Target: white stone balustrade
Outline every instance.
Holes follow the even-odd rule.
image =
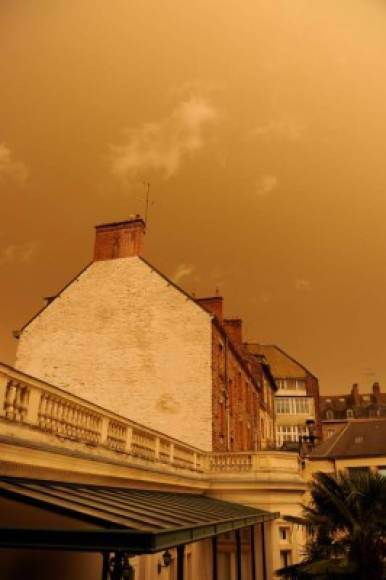
[[[241,472],[252,471],[253,467],[253,453],[212,453],[209,462],[210,470],[214,472],[220,472],[224,473],[229,472]]]
[[[274,451],[219,453],[208,453],[110,412],[52,385],[43,382],[0,363],[0,440],[15,438],[19,440],[33,441],[34,445],[61,446],[73,452],[89,455],[95,460],[113,459],[123,465],[145,467],[162,471],[190,473],[193,477],[215,481],[235,478],[241,481],[268,480],[286,481],[300,479],[299,459],[296,453]]]
[[[31,428],[36,432],[53,435],[61,440],[86,444],[101,450],[105,449],[120,454],[121,458],[125,457],[132,462],[140,461],[168,465],[173,468],[201,472],[205,461],[205,453],[195,448],[102,409],[93,404],[52,385],[28,376],[0,363],[0,437],[1,435],[1,420]]]
[[[266,451],[233,453],[210,453],[208,460],[208,469],[215,476],[222,478],[234,477],[238,473],[240,478],[246,477],[250,479],[259,480],[274,480],[281,481],[300,478],[301,468],[299,461],[299,457],[296,453],[271,450]]]

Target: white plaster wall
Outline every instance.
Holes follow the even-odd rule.
[[[131,419],[206,450],[210,450],[212,441],[211,376],[211,317],[139,258],[133,257],[93,263],[36,318],[23,330],[18,347],[16,368],[58,386]]]

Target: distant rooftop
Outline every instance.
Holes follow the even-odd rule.
[[[275,378],[305,378],[309,375],[314,376],[309,370],[283,350],[279,347],[275,345],[264,345],[256,343],[248,343],[245,345],[251,354],[264,356],[271,368],[272,373]]]
[[[355,421],[349,421],[335,434],[330,438],[319,445],[309,454],[310,460],[377,456],[386,456],[386,419],[359,419]]]
[[[371,393],[360,394],[358,384],[354,384],[349,393],[337,395],[326,395],[320,397],[321,420],[344,419],[348,417],[347,410],[350,413],[352,418],[366,418],[374,416],[386,416],[386,393],[382,393],[380,385],[376,382],[373,386]]]

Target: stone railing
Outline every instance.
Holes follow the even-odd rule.
[[[271,450],[254,452],[208,453],[108,411],[61,389],[24,374],[0,363],[0,440],[19,440],[19,445],[58,448],[102,461],[113,459],[123,465],[142,468],[150,467],[160,472],[178,473],[193,476],[196,480],[219,481],[225,480],[279,482],[300,480],[299,459],[297,453]]]
[[[200,473],[204,470],[206,454],[202,451],[186,444],[110,412],[65,391],[19,372],[0,363],[0,419],[11,423],[16,426],[32,428],[36,432],[55,436],[59,440],[85,444],[90,447],[115,452],[123,458],[136,462],[156,464],[163,469],[167,466],[177,469],[182,469]]]
[[[239,474],[240,478],[247,477],[258,480],[266,480],[267,479],[280,481],[300,477],[301,471],[298,454],[293,452],[278,451],[272,450],[254,452],[226,453],[211,453],[208,458],[208,470],[215,478],[220,477],[235,477],[235,474]]]

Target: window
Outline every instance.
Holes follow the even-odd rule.
[[[289,542],[290,540],[290,531],[291,531],[289,526],[280,526],[279,529],[279,537],[280,541],[285,542]]]
[[[295,412],[297,414],[309,414],[309,400],[305,398],[301,397],[298,398],[294,400]]]
[[[378,466],[378,473],[383,476],[386,477],[386,466]]]
[[[279,389],[288,390],[306,390],[306,381],[303,379],[296,379],[288,378],[286,379],[276,379],[276,382]]]
[[[329,419],[333,419],[334,417],[334,412],[332,410],[328,410],[326,413],[326,418]]]
[[[311,415],[311,397],[275,397],[276,413],[279,414],[289,414],[293,415],[300,414]]]
[[[348,409],[346,413],[347,417],[350,418],[354,417],[354,413],[352,409]]]
[[[369,468],[364,466],[365,467],[349,467],[348,470],[350,476],[363,475],[365,475],[369,473]]]
[[[280,553],[280,563],[281,567],[285,567],[289,566],[292,562],[292,555],[290,550],[281,550]]]
[[[293,442],[298,442],[300,437],[307,434],[307,430],[305,425],[293,425],[289,426],[279,426],[277,429],[277,445],[279,446],[283,445],[283,443],[288,441]]]
[[[276,412],[279,414],[290,414],[290,400],[289,398],[279,397],[276,400]]]

